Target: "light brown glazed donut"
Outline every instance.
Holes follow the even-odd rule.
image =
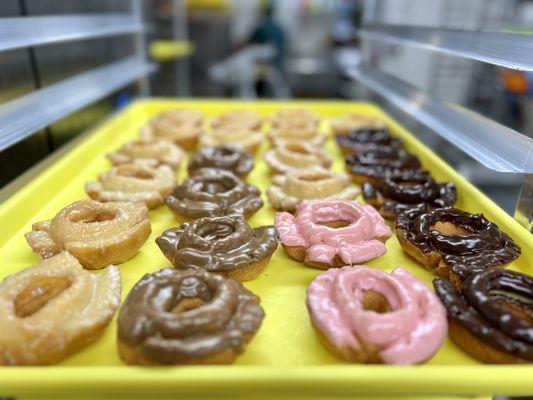
[[[145,140],[135,140],[127,142],[119,149],[113,153],[109,153],[105,156],[115,165],[128,164],[134,162],[140,162],[155,167],[165,164],[175,169],[178,168],[185,154],[183,150],[171,141],[162,139],[147,139]]]
[[[387,127],[386,123],[378,118],[361,113],[349,112],[334,118],[330,119],[329,124],[334,134],[345,134],[363,129],[386,129]]]
[[[90,200],[82,200],[71,204],[63,209],[52,219],[33,224],[31,232],[26,233],[25,237],[31,248],[43,258],[48,258],[66,250],[76,257],[86,269],[99,269],[109,265],[126,261],[135,255],[144,242],[148,239],[151,232],[151,226],[148,217],[148,209],[144,204],[131,202],[119,202],[101,203]]]
[[[233,111],[228,111],[212,119],[211,124],[211,130],[217,130],[232,131],[232,130],[255,131],[260,131],[264,121],[264,118],[259,114],[254,111],[244,110],[231,110]]]
[[[92,181],[86,182],[85,187],[86,191],[91,198],[100,202],[127,201],[140,202],[145,204],[149,208],[154,208],[164,203],[165,197],[169,195],[177,183],[175,172],[169,167],[165,165],[155,168],[146,165],[136,164],[123,164],[99,175],[99,181]]]
[[[194,148],[203,129],[203,114],[197,110],[187,109],[178,109],[166,110],[152,118],[141,130],[141,138],[146,139],[151,139],[158,138],[172,141],[184,149],[189,150]]]
[[[273,172],[279,174],[288,174],[293,172],[314,170],[318,168],[322,168],[329,169],[332,163],[332,159],[324,149],[318,147],[302,141],[296,140],[280,141],[276,147],[266,152],[264,156],[264,160]]]
[[[234,128],[230,127],[218,127],[204,133],[200,138],[199,144],[201,148],[229,145],[242,148],[253,154],[258,148],[264,140],[264,133],[258,130],[251,130],[247,128],[237,127]]]
[[[327,170],[315,170],[313,171],[306,171],[296,172],[286,175],[280,175],[274,176],[272,180],[273,184],[267,191],[267,196],[271,205],[276,209],[290,212],[294,212],[301,201],[306,200],[328,200],[332,199],[343,200],[354,200],[360,193],[360,189],[351,185],[351,181],[348,175],[335,173]]]
[[[58,362],[96,340],[111,320],[120,303],[121,293],[121,281],[119,269],[110,265],[103,274],[93,274],[84,270],[79,261],[67,252],[63,252],[8,277],[0,283],[0,318],[2,325],[0,332],[0,365],[46,365]]]

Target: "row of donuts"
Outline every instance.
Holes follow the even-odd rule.
[[[86,192],[98,201],[80,200],[64,208],[53,219],[33,224],[32,231],[26,234],[27,243],[44,261],[6,278],[0,285],[0,314],[6,328],[0,336],[0,365],[38,365],[55,363],[95,340],[111,320],[121,301],[121,273],[113,264],[124,262],[133,257],[152,233],[147,208],[157,207],[166,198],[170,208],[176,198],[168,195],[169,190],[179,197],[180,186],[175,187],[175,170],[185,154],[177,144],[192,146],[191,142],[183,143],[182,137],[146,138],[146,126],[141,129],[141,139],[127,143],[108,157],[115,167],[101,175],[98,182],[86,182]],[[264,313],[259,304],[259,298],[248,291],[236,280],[223,278],[228,275],[241,280],[253,279],[266,265],[277,245],[276,235],[273,227],[250,228],[241,213],[230,207],[237,197],[220,200],[214,210],[207,209],[208,215],[235,215],[216,219],[202,218],[187,226],[165,232],[156,242],[178,269],[182,260],[187,260],[186,271],[164,269],[141,279],[127,297],[118,317],[118,352],[123,361],[133,364],[188,363],[230,363],[260,326]],[[253,167],[250,154],[233,147],[227,148],[205,148],[190,158],[188,168],[194,177],[205,176],[205,185],[200,184],[199,190],[209,197],[225,189],[245,186],[253,192],[252,213],[262,206],[258,189],[243,182],[229,171],[208,168],[219,162],[244,175]],[[229,245],[241,247],[239,254],[227,254],[220,242],[216,259],[202,259],[202,254],[210,256],[205,246],[213,248],[211,239],[224,237]],[[199,246],[204,253],[171,255],[188,246],[187,240]],[[94,275],[84,269],[105,269],[104,274]],[[193,311],[200,303],[206,306]],[[239,197],[242,191],[232,190]],[[174,317],[168,322],[168,312]],[[157,295],[157,304],[152,303]]]
[[[394,230],[402,248],[423,266],[437,275],[434,285],[437,294],[447,311],[450,336],[454,342],[474,357],[488,363],[521,363],[533,361],[533,309],[530,304],[533,299],[533,278],[525,274],[503,268],[518,258],[521,252],[519,246],[493,223],[481,214],[473,214],[453,208],[456,200],[456,190],[452,183],[437,184],[426,171],[421,170],[421,165],[416,157],[402,149],[401,139],[392,137],[384,124],[371,120],[354,122],[358,129],[352,130],[349,123],[359,118],[352,116],[338,118],[343,126],[335,131],[337,142],[345,154],[349,154],[346,159],[347,168],[357,182],[363,183],[363,195],[367,203],[375,207],[383,217],[394,220]],[[361,122],[369,126],[360,126]]]

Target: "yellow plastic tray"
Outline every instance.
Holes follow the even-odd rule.
[[[196,398],[230,397],[241,396],[245,398],[282,394],[287,397],[326,398],[349,396],[420,396],[424,395],[443,396],[503,394],[525,395],[533,393],[533,366],[507,366],[481,365],[448,340],[436,355],[426,364],[412,367],[355,365],[348,364],[336,358],[321,345],[311,328],[305,304],[305,288],[320,271],[305,266],[287,257],[280,246],[261,277],[244,285],[260,296],[266,315],[262,328],[233,366],[162,367],[144,368],[127,366],[121,363],[115,350],[116,326],[114,320],[98,341],[56,366],[46,367],[0,367],[0,396],[71,398],[95,398],[104,394],[129,398],[151,397],[168,398],[190,395]],[[140,126],[156,113],[173,106],[198,108],[210,116],[235,108],[252,109],[266,115],[282,107],[305,107],[320,114],[325,119],[349,111],[362,112],[385,119],[396,134],[404,138],[408,149],[419,155],[424,165],[440,180],[451,180],[457,185],[459,196],[458,207],[473,212],[482,212],[513,237],[522,248],[523,254],[511,267],[532,274],[533,268],[529,263],[533,254],[532,235],[375,105],[350,102],[293,102],[181,101],[154,99],[137,101],[97,130],[84,141],[17,193],[0,207],[0,225],[2,229],[0,240],[0,278],[37,263],[39,259],[30,249],[23,236],[34,222],[53,217],[58,210],[76,200],[86,198],[84,183],[110,168],[105,153],[136,137]],[[133,259],[121,265],[124,297],[143,274],[169,265],[153,241],[164,230],[177,224],[172,214],[164,206],[150,212],[153,231],[152,236]],[[394,237],[387,242],[387,255],[368,263],[374,267],[389,270],[399,265],[407,268],[430,286],[433,276],[404,254]],[[266,142],[256,156],[256,166],[248,178],[264,192],[270,183],[268,170],[261,157],[267,146]],[[253,226],[272,224],[275,213],[264,197],[265,205],[250,221]],[[343,159],[332,138],[326,146],[335,157],[334,170],[343,171]],[[180,180],[185,171],[182,164]]]

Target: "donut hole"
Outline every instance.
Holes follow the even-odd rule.
[[[171,313],[181,313],[189,311],[202,306],[203,305],[207,303],[206,301],[200,298],[185,298],[180,301],[171,309]]]
[[[14,300],[14,310],[16,317],[23,318],[31,316],[42,308],[53,299],[65,291],[72,283],[70,279],[65,277],[40,277],[33,280],[18,294]]]
[[[287,150],[294,153],[306,155],[310,154],[310,152],[302,144],[294,143],[289,143],[285,146]]]
[[[103,211],[99,210],[89,215],[72,215],[70,218],[71,222],[78,223],[78,222],[83,223],[97,223],[114,220],[116,218],[116,214],[109,211]]]
[[[336,220],[334,221],[325,221],[316,223],[319,225],[326,226],[328,226],[327,227],[336,229],[341,228],[348,226],[352,223],[352,221],[344,220]]]
[[[196,230],[196,234],[201,237],[208,241],[212,241],[216,240],[221,239],[230,235],[235,232],[235,228],[231,224],[217,223],[210,223],[201,226]]]
[[[121,176],[135,178],[143,180],[147,180],[155,178],[153,174],[145,170],[139,169],[131,169],[127,168],[129,169],[124,169],[120,170],[119,168],[119,173]]]
[[[306,182],[315,182],[325,180],[331,178],[331,176],[327,174],[323,173],[324,174],[318,173],[317,174],[303,175],[298,177],[298,180]]]
[[[231,181],[227,180],[217,179],[207,179],[203,181],[202,180],[199,190],[210,194],[214,194],[227,192],[231,190],[235,187],[235,183]]]
[[[438,221],[430,227],[431,230],[435,230],[443,234],[451,235],[464,236],[472,235],[472,232],[462,227],[458,226],[451,222],[445,221]]]
[[[362,301],[363,309],[369,311],[373,311],[380,314],[392,311],[390,305],[385,296],[378,292],[372,290],[368,290],[363,292],[363,297]]]

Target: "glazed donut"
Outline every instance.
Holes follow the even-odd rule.
[[[144,204],[131,202],[101,203],[90,200],[80,200],[64,208],[52,219],[33,224],[32,231],[25,234],[25,238],[33,251],[43,258],[48,258],[63,251],[69,251],[86,269],[99,269],[109,265],[126,261],[135,255],[144,242],[148,239],[151,232],[151,226],[148,217],[148,209]]]
[[[178,108],[165,111],[152,118],[145,126],[141,128],[141,138],[146,139],[164,139],[172,141],[184,149],[189,150],[194,148],[203,129],[203,115],[200,111],[189,109],[182,109]]]
[[[332,159],[324,149],[312,145],[303,141],[297,140],[285,140],[279,142],[275,148],[268,151],[264,154],[264,160],[273,172],[279,174],[287,174],[304,170],[329,169],[332,163]]]
[[[508,364],[533,362],[533,277],[514,271],[497,268],[491,268],[478,273],[470,274],[461,283],[461,289],[456,288],[451,281],[440,279],[435,279],[434,284],[436,291],[448,313],[450,338],[460,347],[472,356],[486,363],[503,363]],[[470,266],[464,267],[468,271]]]
[[[88,195],[93,199],[101,202],[124,201],[142,202],[149,208],[154,208],[162,204],[166,196],[170,194],[173,189],[177,184],[176,176],[171,167],[164,165],[157,167],[151,167],[147,165],[139,164],[123,164],[99,175],[99,181],[90,181],[85,183],[85,189]]]
[[[396,268],[389,275],[384,271],[363,266],[355,266],[329,270],[319,275],[307,288],[307,305],[313,326],[332,351],[347,361],[361,363],[418,364],[430,359],[441,346],[447,334],[446,312],[433,292],[421,281],[402,268]]]
[[[112,153],[106,155],[109,160],[115,165],[127,164],[135,162],[139,162],[155,167],[165,164],[175,169],[178,168],[185,154],[181,148],[169,140],[157,139],[147,139],[145,140],[135,140],[127,142],[119,149]]]
[[[452,208],[442,208],[429,211],[413,209],[400,214],[396,220],[394,228],[400,244],[405,251],[428,269],[437,275],[446,278],[450,277],[450,267],[457,264],[466,265],[470,268],[485,268],[502,267],[519,257],[521,252],[520,247],[506,234],[501,231],[496,224],[492,223],[481,214],[471,214],[465,211]]]
[[[446,183],[437,183],[427,172],[418,170],[408,170],[397,173],[388,175],[376,185],[369,183],[363,184],[362,189],[364,199],[369,204],[375,207],[384,218],[393,220],[402,212],[412,208],[421,209],[426,209],[450,207],[456,203],[457,199],[457,192],[454,184],[450,182]]]
[[[292,141],[303,142],[316,147],[322,147],[326,141],[327,137],[319,132],[318,128],[305,126],[303,127],[287,127],[284,126],[280,127],[272,127],[267,133],[272,145],[278,146],[285,141]]]
[[[254,154],[263,141],[265,136],[261,131],[257,131],[246,129],[239,127],[232,128],[230,127],[220,127],[204,133],[201,137],[199,144],[201,148],[210,147],[214,147],[228,145],[245,149],[247,152]]]
[[[219,273],[224,276],[242,281],[254,280],[267,265],[273,253],[277,247],[277,236],[274,226],[265,226],[253,228],[241,217],[205,217],[166,231],[155,240],[163,253],[177,269],[204,269],[210,272]]]
[[[215,147],[207,147],[200,150],[195,153],[189,158],[188,167],[188,172],[190,176],[196,171],[203,168],[216,168],[230,171],[241,178],[245,178],[252,169],[254,165],[252,156],[248,153],[239,148],[230,146],[219,146]]]
[[[334,135],[345,134],[355,131],[366,129],[387,129],[387,126],[385,122],[375,117],[353,112],[349,113],[346,113],[334,118],[330,119],[329,123]]]
[[[294,212],[299,204],[304,200],[327,200],[331,199],[348,200],[354,200],[360,193],[359,188],[351,186],[349,175],[336,173],[323,169],[312,169],[308,171],[293,172],[287,175],[275,175],[272,180],[272,185],[267,191],[267,196],[271,205],[276,209],[290,212]]]
[[[263,117],[254,111],[244,110],[232,110],[224,113],[215,118],[212,119],[211,124],[211,128],[214,130],[219,130],[223,129],[229,131],[233,130],[254,131],[260,131],[264,121]]]
[[[177,186],[166,199],[166,204],[175,215],[183,220],[190,220],[207,216],[241,215],[245,218],[249,218],[264,205],[258,188],[241,180],[231,172],[225,170],[204,168]]]
[[[32,266],[6,278],[0,285],[0,318],[2,325],[0,332],[0,365],[45,365],[57,363],[69,355],[80,350],[98,338],[110,321],[119,305],[121,296],[121,281],[119,269],[114,266],[107,267],[103,274],[93,274],[85,270],[75,258],[67,252],[63,252],[42,262],[38,265]]]
[[[127,297],[119,313],[118,320],[118,352],[122,360],[128,364],[152,365],[157,364],[226,364],[231,363],[258,331],[265,315],[258,297],[246,289],[238,281],[202,270],[189,270],[183,271],[167,268],[158,272],[145,275],[134,287]]]
[[[273,127],[280,128],[306,128],[308,127],[316,131],[319,128],[320,118],[317,114],[305,109],[293,108],[288,108],[286,109],[282,109],[273,114],[271,118],[271,123]]]
[[[399,138],[393,138],[387,129],[365,129],[363,130],[354,131],[343,135],[337,135],[336,138],[337,143],[345,155],[356,154],[360,152],[379,150],[385,147],[391,148],[391,150],[400,150],[403,146],[403,141]]]
[[[377,185],[389,175],[397,175],[404,171],[420,170],[421,166],[419,159],[414,155],[403,150],[399,150],[388,147],[382,147],[375,150],[360,152],[346,157],[346,170],[351,175],[354,182],[362,184],[368,182]]]
[[[370,206],[362,205],[354,201],[336,200],[328,201],[303,201],[298,207],[296,217],[284,211],[277,214],[275,220],[275,226],[281,243],[286,253],[291,257],[312,267],[324,269],[360,263],[379,257],[386,252],[385,242],[390,238],[392,232],[380,215]]]

